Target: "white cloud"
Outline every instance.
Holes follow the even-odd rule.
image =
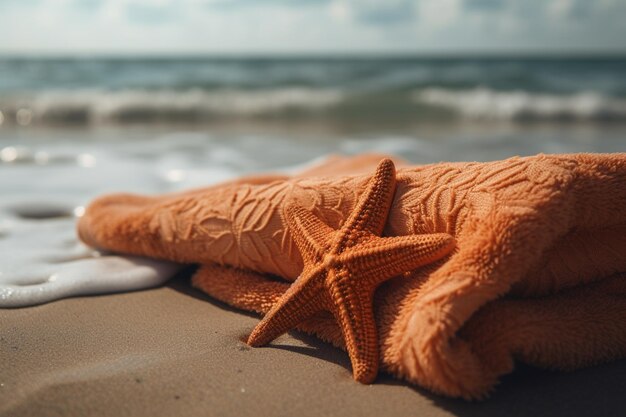
[[[554,0],[548,4],[547,9],[550,15],[557,18],[561,18],[566,16],[571,11],[573,0]]]
[[[420,0],[419,5],[418,14],[420,18],[420,24],[425,24],[433,29],[451,26],[459,17],[461,12],[462,6],[461,0]]]
[[[503,50],[599,48],[625,50],[626,26],[626,0],[291,0],[0,0],[0,52],[62,52],[100,53],[109,52],[178,53],[314,52],[351,50],[356,52],[372,50],[445,52],[468,49]]]
[[[335,0],[330,3],[329,8],[329,12],[332,18],[340,22],[344,22],[352,18],[352,10],[348,2],[343,0]]]

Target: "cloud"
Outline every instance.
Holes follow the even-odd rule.
[[[464,8],[468,10],[489,10],[494,11],[501,10],[506,4],[508,0],[466,0],[464,3]],[[525,1],[531,1],[527,0]]]
[[[412,21],[415,15],[415,5],[417,0],[210,0],[205,4],[210,8],[234,11],[243,8],[251,7],[255,8],[272,7],[291,8],[314,7],[324,6],[333,14],[342,18],[350,18],[365,24],[378,25],[388,25]]]
[[[619,10],[623,13],[626,8],[626,3],[622,0],[529,0],[522,1],[515,0],[463,0],[463,8],[468,12],[479,11],[497,13],[521,13],[536,20],[544,20],[554,16],[559,16],[563,18],[588,18],[596,14]]]
[[[328,4],[331,0],[207,0],[205,3],[206,7],[217,9],[227,9],[234,10],[246,7],[265,7],[269,6],[286,8],[311,6]]]
[[[71,5],[77,9],[85,11],[94,11],[98,9],[103,5],[104,1],[105,0],[74,0]]]
[[[129,20],[142,24],[149,24],[151,25],[175,22],[179,20],[181,10],[178,4],[174,3],[155,4],[151,3],[134,2],[126,5],[125,14]]]
[[[522,51],[613,50],[626,52],[626,24],[626,0],[308,0],[0,0],[0,53],[31,52],[47,51],[61,53],[226,53],[243,54],[248,53],[374,51],[413,52]]]
[[[354,17],[359,21],[365,24],[388,26],[397,24],[410,22],[414,21],[416,9],[414,0],[389,0],[381,1],[372,0],[368,1],[360,0],[353,0],[349,2],[349,6],[353,11]]]
[[[41,2],[41,0],[0,0],[0,9],[24,8],[27,8],[39,5]]]

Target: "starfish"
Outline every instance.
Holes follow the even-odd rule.
[[[301,274],[285,293],[273,306],[249,336],[248,344],[252,346],[262,346],[319,312],[326,310],[331,312],[340,326],[352,366],[354,379],[362,383],[371,383],[377,376],[379,359],[377,333],[373,309],[373,295],[378,285],[392,278],[435,261],[448,254],[454,248],[454,238],[445,233],[391,237],[381,237],[394,196],[396,185],[396,171],[392,160],[384,159],[379,164],[375,173],[351,214],[339,230],[334,230],[309,211],[298,205],[288,205],[285,210],[286,219],[294,240],[304,261],[304,267]]]

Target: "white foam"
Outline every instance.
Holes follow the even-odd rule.
[[[74,232],[74,218],[57,220],[39,221],[4,221],[0,238],[0,307],[21,307],[44,303],[59,299],[73,296],[136,290],[160,285],[172,276],[180,267],[176,264],[135,257],[127,257],[103,254],[85,246],[76,239]],[[49,207],[57,212],[59,207]]]
[[[26,125],[32,122],[45,121],[59,123],[71,122],[84,124],[117,121],[188,121],[222,116],[248,117],[265,115],[288,110],[313,110],[325,108],[341,101],[344,95],[338,90],[330,89],[323,90],[295,87],[284,87],[264,90],[243,90],[227,89],[211,91],[192,89],[183,91],[169,90],[66,90],[41,92],[28,96],[6,97],[0,101],[0,107],[8,114],[14,114],[17,124]]]
[[[626,119],[626,100],[608,97],[592,92],[584,92],[576,94],[566,95],[541,94],[524,91],[497,91],[486,88],[479,88],[464,90],[451,90],[439,88],[428,88],[414,92],[413,97],[414,101],[425,104],[439,106],[455,110],[468,119],[489,120],[575,120],[586,121],[610,119],[621,120]]]
[[[80,243],[75,232],[76,217],[81,215],[87,202],[95,196],[106,192],[121,191],[148,193],[168,191],[186,187],[191,182],[207,184],[225,179],[235,173],[216,167],[201,174],[185,160],[174,156],[177,152],[163,152],[166,148],[175,146],[175,142],[161,143],[155,141],[157,145],[149,150],[147,159],[127,152],[145,147],[145,143],[123,143],[115,150],[107,146],[54,143],[45,147],[5,146],[0,151],[0,188],[2,195],[0,202],[0,307],[21,307],[44,303],[73,296],[136,290],[162,285],[182,267],[176,264],[137,257],[100,253]],[[186,180],[172,185],[160,177],[163,164],[153,162],[159,154],[159,159],[176,163]]]

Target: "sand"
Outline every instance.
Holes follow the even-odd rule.
[[[293,416],[325,415],[330,416],[447,416],[601,415],[605,417],[623,415],[625,401],[626,360],[567,374],[524,368],[505,378],[491,398],[483,403],[468,403],[436,396],[383,375],[372,385],[360,385],[352,380],[347,354],[313,338],[295,332],[277,339],[270,347],[251,349],[241,341],[257,322],[259,318],[232,309],[191,288],[188,269],[164,287],[138,292],[67,299],[35,307],[0,310],[0,416],[205,416],[209,415],[230,416],[264,415]]]

